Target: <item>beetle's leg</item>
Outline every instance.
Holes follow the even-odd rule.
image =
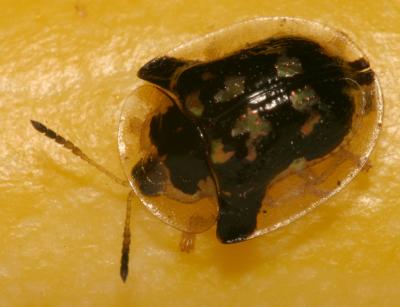
[[[338,155],[337,159],[330,164],[328,169],[327,169],[317,177],[317,181],[314,183],[318,184],[324,181],[338,168],[340,164],[344,163],[345,160],[348,160],[352,162],[359,167],[361,166],[361,161],[360,157],[354,154],[344,147],[343,147],[341,148],[340,148],[337,154]],[[368,170],[372,167],[371,163],[368,161],[362,166],[362,171],[368,172]]]
[[[192,233],[182,232],[180,243],[179,245],[182,252],[187,252],[187,253],[191,252],[194,248],[195,243],[195,239],[196,235]]]
[[[341,153],[344,158],[345,159],[349,160],[356,164],[356,165],[360,167],[361,165],[361,158],[348,150],[344,148],[343,148],[341,152]],[[372,167],[372,165],[368,159],[364,165],[363,164],[361,170],[365,172],[368,172]]]
[[[343,148],[339,150],[337,154],[337,158],[332,161],[322,173],[316,174],[309,168],[305,167],[296,169],[295,172],[299,177],[304,179],[308,185],[318,185],[325,181],[347,158],[346,153],[344,152],[349,152],[345,149]],[[351,154],[350,151],[349,154]]]
[[[304,181],[303,191],[309,191],[315,195],[319,197],[323,197],[327,195],[328,191],[324,189],[322,189],[316,186],[316,184],[323,182],[322,176],[323,178],[324,174],[320,176],[316,176],[312,170],[308,168],[305,168],[300,170],[296,170],[296,174],[301,178],[305,180]]]
[[[37,121],[31,120],[31,124],[35,129],[49,138],[54,140],[56,142],[72,152],[72,153],[88,163],[107,176],[117,183],[124,186],[129,186],[129,183],[125,180],[121,179],[90,158],[84,153],[75,145],[70,141],[66,139],[52,130],[48,128],[43,124]]]
[[[296,172],[297,175],[305,180],[305,187],[310,191],[316,195],[322,197],[326,195],[328,191],[322,190],[316,186],[323,182],[346,160],[350,161],[360,167],[361,165],[361,161],[360,157],[354,154],[345,148],[344,147],[339,150],[337,154],[337,158],[328,166],[328,168],[321,173],[317,175],[309,168],[297,169]],[[372,166],[368,160],[362,167],[363,171],[367,172]]]
[[[134,194],[132,190],[128,195],[127,199],[126,212],[125,223],[124,225],[123,240],[121,257],[120,270],[120,275],[123,281],[125,282],[128,275],[129,269],[129,254],[131,238],[130,226],[131,214],[132,202]]]

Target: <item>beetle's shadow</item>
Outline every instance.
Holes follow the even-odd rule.
[[[239,243],[240,244],[220,244],[219,242],[213,246],[213,255],[211,258],[210,262],[213,263],[223,276],[235,277],[239,278],[244,274],[248,273],[256,269],[260,263],[264,263],[266,261],[264,253],[259,253],[260,245],[267,244],[265,238],[257,238],[252,240]]]
[[[215,244],[213,254],[211,261],[216,264],[217,267],[224,276],[230,276],[233,278],[239,278],[245,274],[259,270],[260,267],[271,266],[275,267],[284,258],[296,257],[296,254],[302,253],[304,246],[309,246],[314,241],[318,241],[324,237],[324,233],[331,231],[332,225],[344,216],[349,215],[345,212],[353,210],[352,202],[357,200],[358,196],[365,195],[374,183],[373,177],[363,171],[351,184],[352,188],[345,191],[341,191],[342,198],[336,199],[336,204],[330,201],[299,220],[281,229],[257,238],[237,244]],[[215,230],[207,232],[208,239],[212,240],[215,235]],[[327,247],[323,246],[320,248],[324,249]]]
[[[318,240],[330,229],[332,225],[341,213],[335,206],[328,206],[313,211],[314,216],[310,215],[284,228],[257,238],[237,244],[215,244],[210,262],[214,263],[217,268],[223,276],[234,279],[240,279],[243,275],[258,271],[261,267],[272,266],[276,268],[276,264],[280,262],[282,258],[289,258],[304,246],[309,245],[313,240]],[[216,236],[211,231],[207,233],[210,240],[212,235]]]

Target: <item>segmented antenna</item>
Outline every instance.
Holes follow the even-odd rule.
[[[52,130],[48,128],[43,124],[35,120],[31,120],[31,124],[38,132],[42,133],[46,136],[70,151],[75,155],[85,161],[110,178],[115,182],[124,186],[129,186],[128,181],[121,179],[97,163],[82,152],[80,148],[79,148],[70,141],[66,139]],[[132,201],[134,196],[134,192],[130,191],[128,195],[127,201],[125,222],[123,236],[123,240],[121,260],[120,267],[120,275],[124,283],[127,278],[129,270],[129,256],[131,236],[130,227],[131,213]]]
[[[132,190],[128,196],[127,200],[126,213],[124,229],[123,236],[123,241],[121,258],[120,269],[120,275],[124,283],[126,280],[128,275],[129,269],[129,254],[131,237],[130,228],[131,212],[132,202],[134,194]]]
[[[107,176],[117,183],[124,186],[129,186],[128,181],[121,179],[100,165],[90,158],[84,153],[75,145],[70,141],[66,139],[52,130],[48,128],[43,124],[35,120],[31,120],[32,125],[38,132],[42,133],[49,138],[54,140],[57,143],[61,145],[65,148],[71,151],[72,153],[88,163]]]

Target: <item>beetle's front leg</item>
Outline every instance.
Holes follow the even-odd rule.
[[[192,233],[182,232],[179,246],[181,251],[184,252],[188,253],[192,251],[193,250],[195,245],[195,241],[196,235]]]

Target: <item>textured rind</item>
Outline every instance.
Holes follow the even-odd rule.
[[[4,0],[1,4],[0,115],[2,124],[0,183],[0,303],[5,306],[49,305],[98,306],[173,306],[179,305],[258,306],[395,306],[398,300],[399,256],[400,185],[398,177],[400,135],[398,130],[399,106],[398,81],[400,77],[400,7],[396,1],[379,2],[277,1],[208,1],[134,2],[104,1],[54,2],[41,0],[22,3]],[[297,223],[269,235],[237,245],[225,246],[215,241],[213,231],[198,237],[196,250],[190,255],[182,255],[177,248],[179,234],[141,209],[134,210],[132,270],[127,284],[123,285],[118,277],[118,264],[126,191],[114,185],[77,159],[37,134],[30,126],[29,119],[41,120],[58,130],[112,170],[120,171],[116,138],[120,101],[130,92],[136,70],[153,54],[168,50],[176,44],[240,20],[261,14],[299,16],[310,19],[317,19],[345,30],[367,51],[372,64],[381,81],[387,107],[383,132],[371,160],[372,166],[368,173],[362,174],[339,195]]]

